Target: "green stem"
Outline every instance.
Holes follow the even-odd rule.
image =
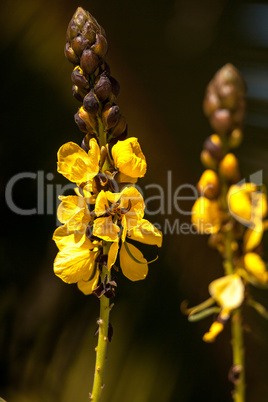
[[[231,320],[232,343],[233,359],[233,367],[238,369],[242,371],[240,371],[238,379],[234,381],[235,389],[233,394],[233,398],[234,402],[245,402],[245,369],[244,354],[243,335],[242,320],[241,309],[237,309],[232,311]],[[232,248],[233,234],[231,229],[226,232],[225,243],[225,249],[226,259],[224,263],[225,272],[226,276],[234,273],[233,258],[233,252]]]
[[[240,370],[238,379],[235,383],[235,389],[233,394],[233,398],[234,402],[245,402],[245,370],[244,357],[243,334],[241,313],[240,309],[238,309],[232,312],[232,337],[233,359],[233,363],[234,367],[236,367]]]
[[[231,318],[232,347],[233,357],[233,367],[238,369],[240,371],[238,378],[234,383],[235,387],[233,394],[233,402],[245,402],[245,367],[244,352],[243,335],[242,320],[241,309],[239,308],[232,311]],[[233,261],[233,251],[232,247],[233,237],[233,229],[231,228],[225,232],[225,256],[224,265],[225,275],[232,275],[235,271]],[[228,213],[227,195],[228,189],[228,185],[226,181],[222,180],[222,185],[221,200],[223,209]],[[228,151],[228,146],[226,141],[224,144],[224,156]]]
[[[110,310],[110,300],[104,294],[100,298],[100,316],[98,322],[99,327],[98,342],[96,349],[96,362],[95,367],[94,380],[92,392],[90,399],[95,402],[100,401],[101,395],[102,390],[104,386],[103,379],[105,362],[106,358],[108,341],[109,316]],[[111,280],[110,279],[110,271],[104,266],[102,266],[101,282],[103,282],[107,274],[107,281]],[[110,247],[110,243],[104,242],[103,247],[103,254],[107,255]]]

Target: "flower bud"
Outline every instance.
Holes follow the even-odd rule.
[[[84,72],[88,74],[93,74],[99,65],[100,64],[100,60],[98,56],[90,49],[85,49],[82,54],[80,62],[81,63],[81,67]]]
[[[77,85],[73,85],[72,87],[72,91],[74,98],[76,98],[78,101],[83,102],[83,100],[85,96],[87,93],[87,91],[83,89],[80,89]]]
[[[94,87],[94,91],[100,101],[105,101],[109,96],[111,92],[112,86],[110,81],[108,77],[104,74],[102,74],[99,78],[97,82]]]
[[[118,81],[113,77],[111,75],[110,80],[112,87],[112,91],[113,95],[117,98],[120,92],[120,85]]]
[[[193,226],[194,226],[195,230],[202,234],[207,234],[216,233],[219,231],[222,219],[222,212],[217,201],[211,200],[205,197],[199,197],[196,201],[192,208],[192,214],[191,218]]]
[[[243,134],[241,130],[237,128],[232,131],[228,139],[228,144],[230,148],[237,148],[241,143],[243,139]]]
[[[206,139],[203,145],[203,149],[209,151],[210,154],[214,159],[219,160],[222,158],[223,152],[223,148],[221,139],[217,134],[213,134]]]
[[[87,131],[91,133],[95,130],[97,126],[97,122],[94,116],[93,116],[86,111],[82,105],[79,110],[79,117],[84,121],[86,125]]]
[[[74,64],[79,64],[79,59],[77,55],[76,55],[74,51],[71,47],[69,43],[70,42],[67,42],[64,51],[65,57],[66,57],[68,61]]]
[[[221,176],[227,180],[231,180],[236,181],[234,180],[238,179],[239,173],[239,168],[238,161],[235,155],[231,153],[228,153],[221,161],[219,165],[219,172]]]
[[[222,135],[227,133],[231,130],[232,126],[232,119],[230,111],[227,109],[217,109],[210,117],[210,123],[213,129],[218,133]]]
[[[220,108],[220,101],[218,96],[215,90],[210,85],[208,88],[204,99],[203,106],[204,113],[207,117],[211,115],[214,111]]]
[[[107,41],[105,37],[102,34],[98,33],[96,35],[96,40],[95,44],[91,46],[91,49],[102,59],[104,59],[107,53],[108,47]]]
[[[204,166],[205,167],[211,169],[216,169],[217,165],[217,161],[211,154],[208,150],[203,150],[200,157],[201,161]]]
[[[92,115],[96,115],[99,109],[99,102],[96,96],[93,92],[92,89],[85,97],[83,103],[83,105],[85,110]]]
[[[75,123],[76,123],[78,127],[82,132],[87,133],[88,130],[87,129],[86,123],[83,121],[79,115],[79,110],[74,116]]]
[[[82,34],[89,42],[90,46],[95,42],[96,38],[96,31],[94,25],[90,20],[86,21],[82,29]]]
[[[74,84],[80,88],[87,89],[89,88],[88,76],[83,73],[83,71],[80,66],[76,66],[72,72],[71,77],[72,80]]]
[[[197,188],[202,197],[203,196],[204,196],[210,199],[216,198],[219,195],[220,191],[220,183],[219,179],[217,175],[214,170],[208,169],[203,172],[203,173],[197,185]]]
[[[124,133],[127,129],[127,124],[126,120],[124,116],[120,115],[118,122],[114,128],[112,128],[110,132],[111,136],[116,137]]]
[[[87,48],[89,44],[89,42],[84,36],[79,33],[71,42],[71,46],[74,51],[76,54],[76,55],[80,57],[83,51],[83,50]]]
[[[102,115],[102,119],[108,130],[109,129],[113,127],[118,123],[120,116],[120,110],[118,106],[117,105],[113,105],[113,106],[109,103],[105,105]]]

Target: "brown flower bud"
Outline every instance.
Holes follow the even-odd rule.
[[[212,169],[216,169],[217,165],[217,160],[214,158],[213,157],[208,150],[207,151],[206,149],[202,151],[201,154],[200,158],[203,165],[207,168]]]
[[[98,56],[90,49],[85,49],[82,54],[80,62],[81,63],[81,67],[85,73],[89,74],[93,74],[99,65],[100,64],[100,60]]]
[[[73,95],[78,101],[83,102],[84,97],[87,93],[87,91],[82,89],[75,85],[73,85],[72,90]]]
[[[96,30],[94,25],[90,20],[86,21],[82,29],[82,35],[89,41],[90,47],[94,42],[95,44],[96,36]]]
[[[227,131],[230,131],[232,127],[232,119],[230,111],[227,109],[217,109],[210,117],[210,121],[211,125],[216,132],[220,134],[225,134],[229,132]]]
[[[91,133],[87,133],[84,137],[81,143],[81,147],[87,154],[90,148],[89,145],[89,142],[91,138],[95,138],[95,136],[90,134]]]
[[[116,137],[122,134],[124,134],[127,129],[127,124],[126,120],[124,116],[120,115],[119,121],[118,122],[114,128],[112,128],[110,132],[111,136]]]
[[[72,80],[74,84],[78,86],[79,88],[88,89],[89,87],[88,76],[83,73],[83,71],[80,66],[76,66],[72,72],[71,77]]]
[[[68,61],[74,64],[79,64],[79,59],[77,55],[76,55],[74,51],[71,47],[69,42],[67,42],[64,51],[65,57],[66,57]]]
[[[110,79],[109,77],[112,87],[112,92],[116,98],[119,96],[120,90],[120,85],[119,83],[114,77],[110,76]]]
[[[103,111],[102,115],[102,119],[107,128],[107,129],[111,129],[113,127],[118,123],[120,116],[120,110],[118,106],[116,105],[112,105],[109,103],[107,103],[104,108]]]
[[[98,33],[96,33],[96,40],[95,44],[91,46],[91,49],[102,59],[104,59],[106,55],[108,50],[108,46],[106,38],[102,34]]]
[[[71,42],[71,46],[75,53],[80,57],[84,49],[85,49],[89,46],[89,42],[84,36],[79,33]]]
[[[89,113],[95,116],[97,113],[99,109],[99,103],[98,99],[91,89],[91,91],[85,96],[83,103],[84,109]]]
[[[112,86],[110,81],[108,77],[104,74],[102,74],[99,78],[96,84],[95,83],[94,91],[100,101],[105,101],[109,96],[111,92]]]
[[[87,130],[87,132],[91,132],[90,133],[94,132],[97,126],[97,121],[94,116],[93,116],[85,110],[83,106],[81,106],[79,110],[79,117],[85,122]]]
[[[79,110],[74,116],[74,118],[75,122],[81,131],[87,133],[88,130],[87,129],[86,123],[83,121],[79,115]]]
[[[204,114],[207,116],[209,116],[216,110],[220,108],[220,101],[218,96],[214,88],[210,85],[207,90],[204,100],[203,105]]]
[[[203,145],[203,149],[208,151],[213,158],[217,160],[220,160],[222,157],[223,153],[223,149],[222,142],[220,138],[217,134],[213,134],[206,139]]]

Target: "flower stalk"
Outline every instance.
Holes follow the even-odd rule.
[[[207,87],[204,103],[204,112],[216,133],[206,139],[201,154],[201,160],[206,169],[203,173],[197,185],[200,196],[196,201],[192,209],[192,222],[196,230],[200,233],[209,235],[209,245],[217,250],[222,258],[224,275],[211,282],[208,289],[211,297],[208,302],[183,311],[188,315],[189,321],[197,321],[209,316],[218,308],[220,312],[203,338],[204,342],[214,342],[217,337],[223,331],[225,323],[230,319],[231,323],[231,341],[233,357],[233,364],[229,372],[229,380],[233,383],[234,387],[232,394],[234,402],[245,402],[245,354],[243,340],[242,309],[244,304],[248,304],[266,318],[266,309],[253,299],[250,295],[250,285],[268,287],[268,273],[266,265],[262,259],[261,244],[264,232],[268,227],[267,218],[267,198],[262,184],[246,183],[241,178],[238,159],[231,151],[240,145],[242,138],[242,130],[245,113],[245,94],[246,86],[239,72],[231,64],[227,64],[217,72]],[[214,303],[219,306],[213,308]]]
[[[100,298],[100,315],[98,321],[98,343],[96,349],[96,359],[93,385],[92,392],[90,395],[90,400],[96,402],[100,401],[101,395],[104,385],[104,372],[105,362],[107,357],[108,335],[109,326],[110,304],[110,299],[104,296]],[[111,274],[106,267],[102,266],[101,281],[103,283],[106,277],[109,282],[111,278]],[[105,243],[103,246],[104,255],[108,255],[109,249],[111,244]]]
[[[100,400],[104,383],[104,371],[108,341],[111,342],[113,331],[109,318],[110,312],[110,300],[115,297],[115,289],[117,285],[112,275],[112,269],[120,270],[115,265],[118,260],[122,273],[132,281],[144,280],[148,272],[148,262],[133,243],[128,243],[129,237],[134,243],[139,242],[160,247],[162,243],[162,233],[144,217],[145,204],[142,196],[135,187],[137,180],[146,174],[147,163],[137,138],[133,137],[127,138],[128,129],[126,120],[115,103],[121,89],[118,82],[111,74],[110,68],[106,61],[108,46],[105,31],[91,14],[79,6],[69,24],[66,37],[65,56],[73,65],[73,71],[71,75],[73,96],[82,104],[73,118],[84,135],[80,146],[72,142],[64,144],[58,151],[58,172],[77,185],[75,189],[76,195],[60,196],[61,203],[58,209],[58,219],[63,225],[55,230],[53,237],[59,250],[54,262],[54,273],[66,283],[77,283],[78,288],[86,295],[93,294],[100,299],[100,313],[98,321],[98,343],[96,349],[96,360],[93,387],[90,399],[96,402]]]

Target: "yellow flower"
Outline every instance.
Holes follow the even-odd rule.
[[[255,253],[250,252],[245,254],[244,259],[244,265],[247,272],[249,273],[261,283],[265,285],[268,281],[268,273],[266,269],[266,265],[262,259],[259,255]]]
[[[227,197],[230,211],[234,218],[243,224],[257,230],[267,213],[267,200],[266,195],[259,191],[258,192],[255,184],[249,183],[245,183],[241,185],[235,185],[231,186],[228,192]]]
[[[215,321],[211,326],[208,332],[204,334],[203,339],[206,342],[213,342],[218,334],[223,330],[223,324],[221,321],[228,319],[232,310],[240,307],[243,302],[244,298],[244,285],[239,275],[235,274],[231,274],[217,279],[210,283],[209,288],[209,292],[211,296],[221,308],[221,311],[218,318],[218,321]]]
[[[53,235],[53,239],[56,243],[57,247],[61,250],[65,247],[70,245],[78,247],[84,243],[86,243],[90,249],[91,245],[90,240],[86,238],[85,232],[89,222],[92,220],[86,203],[84,197],[72,196],[59,196],[61,203],[58,208],[57,215],[60,222],[64,224],[56,229]]]
[[[244,251],[247,252],[251,251],[258,247],[262,240],[264,231],[268,230],[268,220],[264,220],[266,221],[260,221],[258,225],[257,223],[252,229],[250,228],[247,229],[244,235],[243,243]]]
[[[200,233],[204,234],[208,234],[215,233],[219,231],[222,219],[222,212],[217,201],[207,199],[206,197],[199,197],[196,201],[192,209],[192,215],[191,217],[194,228]]]
[[[147,167],[146,160],[139,143],[136,137],[132,137],[122,141],[119,141],[113,146],[112,151],[112,155],[114,162],[115,166],[119,171],[125,175],[133,178],[142,177],[145,175]]]
[[[121,193],[113,193],[109,191],[102,191],[98,194],[95,205],[95,213],[98,218],[94,221],[93,228],[93,235],[98,237],[106,241],[117,241],[121,227],[122,229],[122,239],[124,242],[127,232],[137,226],[143,217],[145,205],[142,196],[136,188],[132,187],[125,187]]]
[[[58,172],[60,173],[72,182],[76,183],[79,185],[89,181],[98,174],[99,170],[100,150],[96,140],[93,138],[89,141],[90,149],[87,153],[80,147],[76,144],[72,142],[66,143],[59,149],[58,154]]]
[[[230,311],[234,309],[239,307],[242,303],[244,299],[244,285],[239,275],[235,274],[231,274],[217,279],[210,283],[209,288],[209,292],[212,297],[222,309],[222,316],[228,318]]]

